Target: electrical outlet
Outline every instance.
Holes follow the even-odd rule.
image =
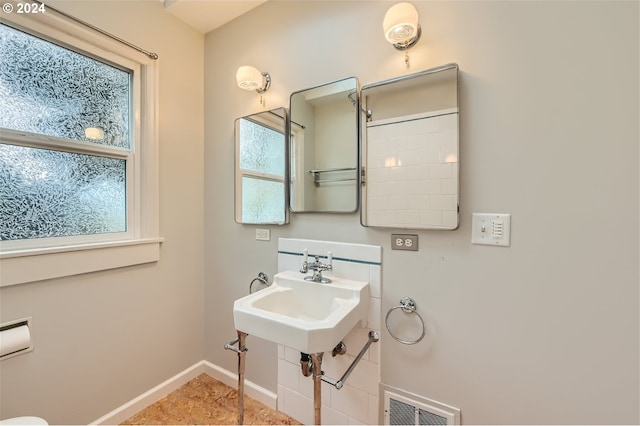
[[[256,240],[265,241],[270,241],[270,230],[268,229],[256,229],[255,236]]]
[[[418,235],[410,234],[391,234],[391,246],[392,250],[397,250],[418,251]]]

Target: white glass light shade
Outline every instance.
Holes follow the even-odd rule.
[[[236,77],[237,83],[239,87],[245,90],[257,90],[263,87],[263,74],[259,70],[254,67],[250,66],[242,66],[237,69]]]
[[[419,35],[418,13],[413,5],[407,2],[403,2],[395,5],[390,8],[385,15],[383,23],[383,27],[386,39],[391,43],[395,45],[400,44],[406,44],[410,42]]]

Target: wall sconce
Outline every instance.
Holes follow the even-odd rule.
[[[385,37],[396,49],[405,51],[415,45],[421,37],[421,28],[418,21],[418,15],[417,11],[413,5],[407,2],[403,2],[393,5],[386,13],[383,22],[383,26]],[[407,52],[405,52],[405,64],[409,68],[409,58]]]
[[[250,66],[242,66],[238,68],[236,75],[236,80],[239,87],[245,90],[254,90],[258,93],[261,94],[265,92],[269,89],[271,82],[271,78],[269,73],[260,71],[254,67]]]

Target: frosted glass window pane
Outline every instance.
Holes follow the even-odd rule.
[[[284,214],[284,208],[285,204],[284,195],[284,182],[256,179],[249,177],[242,177],[242,219],[243,223],[283,223],[285,219]]]
[[[284,177],[285,154],[284,137],[283,133],[274,130],[265,126],[246,119],[240,119],[240,133],[242,136],[240,143],[240,156],[239,163],[241,169],[265,173]]]
[[[0,240],[11,240],[124,232],[127,226],[126,201],[126,160],[0,144]]]
[[[0,127],[10,129],[105,145],[129,148],[130,98],[130,73],[4,25],[0,25],[0,112]],[[94,136],[86,129],[93,129]]]

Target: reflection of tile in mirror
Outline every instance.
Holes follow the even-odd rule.
[[[369,201],[367,205],[368,225],[373,226],[423,227],[428,226],[453,228],[457,226],[457,203],[458,115],[456,109],[432,112],[421,116],[412,116],[407,120],[401,117],[379,122],[370,122],[368,128],[368,149],[367,153]]]

